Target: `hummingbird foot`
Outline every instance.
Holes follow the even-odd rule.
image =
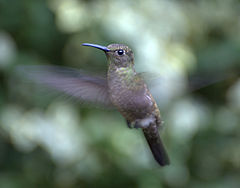
[[[132,129],[133,128],[132,123],[128,120],[126,120],[126,121],[128,128]]]
[[[155,116],[151,116],[143,119],[138,119],[133,122],[134,126],[134,128],[146,128],[157,121],[156,120],[154,117]]]

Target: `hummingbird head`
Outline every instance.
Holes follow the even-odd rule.
[[[97,48],[104,51],[110,63],[111,64],[119,68],[122,67],[130,67],[134,65],[134,56],[132,51],[128,46],[121,44],[111,44],[106,47],[104,46],[93,44],[85,43],[81,44],[84,46],[88,46]]]

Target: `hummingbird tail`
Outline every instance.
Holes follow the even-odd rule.
[[[155,126],[150,125],[148,128],[143,129],[143,132],[146,139],[154,157],[157,162],[162,166],[169,165],[170,163],[170,161],[164,146],[161,140],[158,130],[159,129]]]

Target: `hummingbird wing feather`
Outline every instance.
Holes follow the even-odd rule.
[[[87,102],[96,103],[107,106],[111,106],[110,98],[108,92],[108,87],[106,78],[99,76],[87,74],[86,72],[69,68],[54,66],[39,66],[21,66],[17,68],[17,72],[21,73],[25,77],[29,80],[31,80],[37,83],[42,84],[49,87],[66,94],[74,97],[82,101]]]

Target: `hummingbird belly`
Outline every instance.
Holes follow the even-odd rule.
[[[128,120],[130,121],[134,121],[137,119],[143,119],[151,115],[152,115],[155,110],[155,102],[149,94],[148,92],[139,92],[139,93],[131,91],[122,90],[118,92],[117,93],[113,92],[111,98],[111,99],[113,103],[124,117]]]
[[[138,119],[143,119],[147,118],[151,116],[156,116],[160,117],[160,113],[155,102],[146,85],[141,77],[137,75],[133,69],[125,68],[121,68],[115,70],[110,69],[108,73],[108,81],[109,93],[111,101],[121,114],[125,117],[127,121],[132,122]]]

